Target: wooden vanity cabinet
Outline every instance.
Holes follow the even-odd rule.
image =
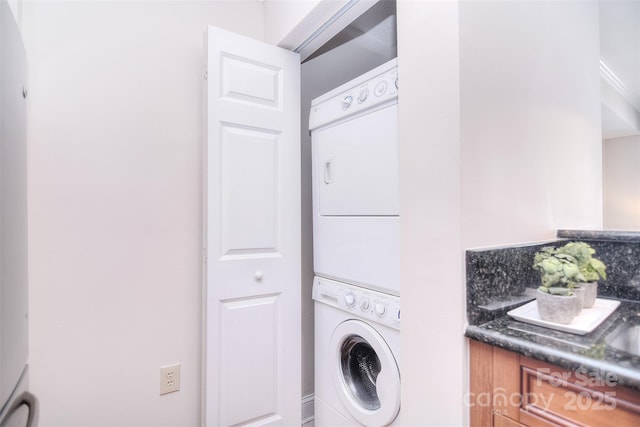
[[[577,426],[611,427],[640,426],[640,392],[616,384],[615,378],[579,370],[575,371],[565,369],[470,339],[470,392],[465,402],[470,408],[471,427],[560,426]]]

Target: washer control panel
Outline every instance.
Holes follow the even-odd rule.
[[[316,277],[314,281],[313,292],[313,299],[319,302],[331,305],[337,308],[351,313],[355,316],[363,318],[367,320],[386,325],[395,329],[400,329],[400,297],[361,287],[322,278]]]

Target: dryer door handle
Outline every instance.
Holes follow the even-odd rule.
[[[325,184],[330,184],[334,182],[333,177],[333,162],[331,159],[324,162],[324,180]]]

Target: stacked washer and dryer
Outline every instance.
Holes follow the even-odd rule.
[[[315,422],[316,427],[361,425],[370,426],[400,425],[400,294],[399,271],[399,204],[397,116],[398,93],[397,60],[394,59],[313,100],[311,105],[310,128],[312,141],[314,270],[316,275],[313,290],[315,314]]]

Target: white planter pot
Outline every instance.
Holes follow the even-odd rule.
[[[572,289],[572,291],[578,299],[578,304],[576,304],[576,310],[575,315],[577,316],[584,307],[586,295],[587,292],[586,289],[578,286]]]
[[[578,285],[583,291],[584,295],[584,299],[583,308],[590,308],[594,305],[597,295],[597,280],[592,282],[585,282]]]
[[[542,320],[562,324],[569,324],[581,309],[580,305],[580,301],[576,295],[568,296],[552,295],[538,290],[536,296],[538,312]]]

